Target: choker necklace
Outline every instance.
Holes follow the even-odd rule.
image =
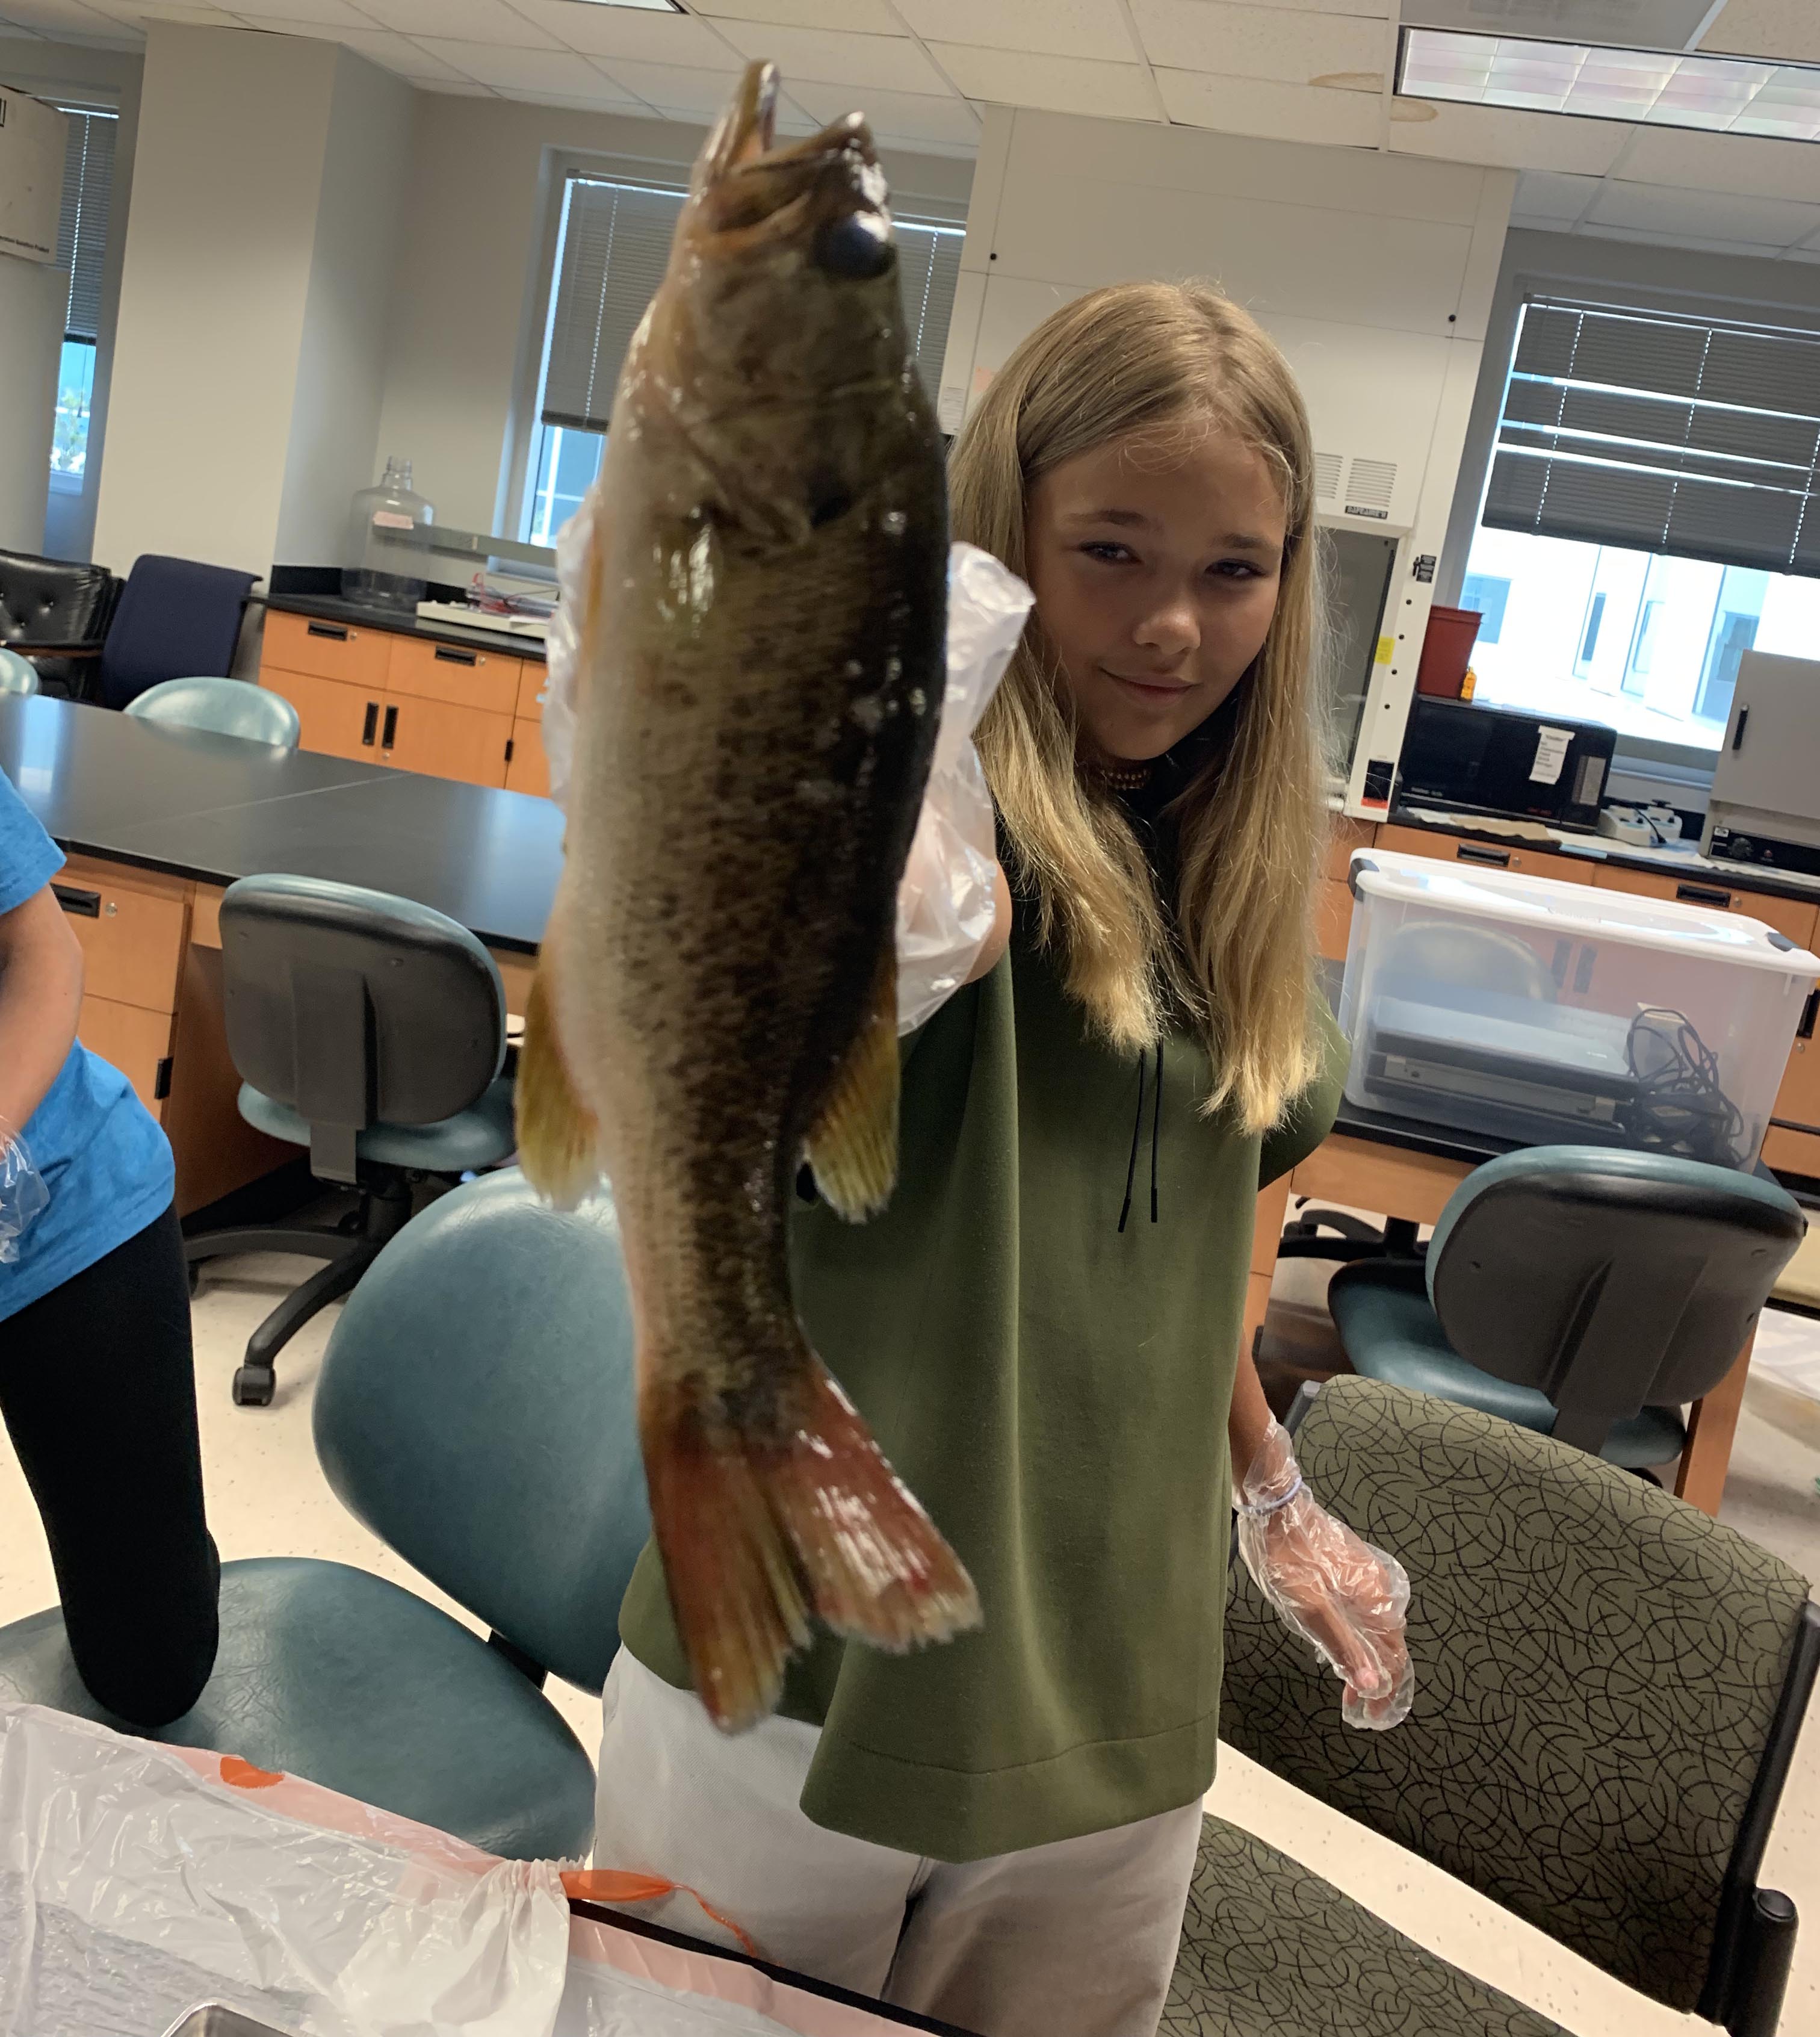
[[[1092,767],[1096,775],[1108,789],[1119,792],[1131,792],[1142,789],[1149,782],[1154,766],[1149,762],[1112,765],[1096,765]]]

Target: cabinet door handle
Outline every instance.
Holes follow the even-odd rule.
[[[388,705],[386,709],[381,743],[382,749],[390,750],[395,744],[398,712],[397,705]]]
[[[65,913],[98,920],[101,915],[101,894],[97,891],[54,883],[51,887],[58,903]]]
[[[1725,890],[1688,882],[1678,883],[1675,896],[1679,901],[1726,909],[1731,904],[1731,894]]]
[[[432,656],[436,661],[453,663],[471,667],[476,666],[479,661],[477,654],[471,651],[465,651],[444,645],[437,645]]]
[[[1811,1041],[1814,1037],[1817,1017],[1820,1015],[1820,987],[1811,991],[1806,1000],[1796,1033],[1797,1040]]]
[[[1508,867],[1512,861],[1512,852],[1471,844],[1456,844],[1456,859],[1500,867]]]
[[[1747,705],[1739,708],[1731,747],[1734,754],[1739,750],[1744,739],[1750,709]]]
[[[504,760],[508,765],[512,760],[514,753],[514,739],[508,737],[505,746]]]
[[[361,739],[362,746],[373,746],[378,720],[379,709],[377,701],[368,701],[366,705]]]
[[[350,641],[350,632],[347,626],[313,622],[307,624],[307,633],[312,637],[324,638],[339,642]]]

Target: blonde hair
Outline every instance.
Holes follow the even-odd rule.
[[[1267,1129],[1317,1071],[1319,1047],[1311,1007],[1312,908],[1317,860],[1328,825],[1316,655],[1323,641],[1310,432],[1301,395],[1280,351],[1254,319],[1206,283],[1117,285],[1062,307],[1022,342],[989,386],[953,447],[950,474],[953,531],[1027,575],[1025,512],[1029,488],[1048,470],[1111,441],[1136,435],[1157,445],[1206,426],[1236,433],[1269,462],[1282,490],[1287,532],[1277,606],[1263,647],[1244,680],[1233,739],[1172,803],[1181,845],[1173,914],[1157,898],[1147,858],[1116,797],[1078,762],[1074,705],[1039,629],[1028,630],[979,732],[980,753],[1010,844],[1013,883],[1034,903],[1038,938],[1060,951],[1067,988],[1104,1039],[1138,1051],[1157,1040],[1172,1006],[1203,1037],[1213,1066],[1208,1112],[1229,1105],[1246,1132]]]

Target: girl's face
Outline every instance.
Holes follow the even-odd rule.
[[[1105,761],[1154,759],[1201,724],[1227,697],[1262,648],[1278,600],[1286,532],[1285,507],[1272,471],[1259,452],[1228,433],[1214,429],[1166,464],[1153,448],[1116,440],[1060,464],[1036,482],[1026,502],[1027,561],[1038,619],[1059,660],[1062,678],[1077,708],[1083,752]]]

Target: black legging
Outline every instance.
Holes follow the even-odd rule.
[[[136,1726],[156,1729],[184,1713],[199,1695],[213,1665],[217,1639],[218,1557],[206,1525],[195,1403],[188,1283],[175,1206],[133,1238],[51,1292],[0,1322],[0,1409],[47,1530],[70,1649],[85,1684],[100,1703]]]

